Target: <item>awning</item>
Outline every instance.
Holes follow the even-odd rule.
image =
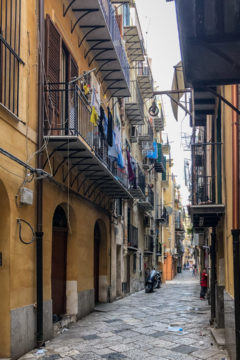
[[[83,180],[81,185],[85,187],[84,191],[84,195],[88,196],[93,193],[97,188],[108,196],[114,199],[120,198],[125,199],[132,199],[132,196],[119,177],[113,174],[104,162],[100,160],[92,148],[79,136],[45,136],[45,138],[51,151],[49,156],[50,158],[55,154],[62,154],[62,161],[58,167],[58,168],[68,160],[70,164],[68,171],[63,178],[67,178],[73,169],[77,172],[76,179],[78,175],[84,175],[84,178],[87,182]]]
[[[172,90],[175,91],[184,90],[185,88],[184,78],[183,73],[182,61],[181,61],[175,66],[174,67],[174,72],[172,84]],[[178,120],[178,108],[179,108],[176,102],[180,102],[181,99],[184,94],[183,92],[178,92],[180,93],[172,94],[171,93],[171,98],[172,98],[176,101],[174,101],[171,99],[171,103],[173,114],[177,122]]]

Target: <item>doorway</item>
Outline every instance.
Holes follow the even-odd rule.
[[[99,301],[99,274],[100,256],[100,247],[101,235],[99,225],[98,223],[95,224],[94,233],[94,281],[95,299],[95,303],[98,303]]]
[[[61,206],[58,206],[55,211],[53,219],[52,238],[52,271],[51,275],[52,293],[52,302],[53,316],[56,320],[62,315],[66,313],[66,276],[67,254],[67,234],[68,236],[67,220],[65,212]]]

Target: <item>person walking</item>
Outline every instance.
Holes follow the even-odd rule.
[[[207,277],[208,277],[207,273],[206,268],[204,268],[201,275],[201,279],[200,283],[201,287],[200,298],[201,300],[205,299],[206,294],[207,290]]]

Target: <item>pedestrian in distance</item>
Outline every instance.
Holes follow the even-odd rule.
[[[201,287],[200,298],[201,300],[205,299],[206,294],[207,290],[207,275],[208,277],[207,273],[206,268],[204,268],[201,275],[201,279],[200,283]]]

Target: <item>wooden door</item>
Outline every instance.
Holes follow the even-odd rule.
[[[95,303],[99,302],[99,261],[100,243],[100,230],[98,224],[95,225],[94,234],[94,280],[95,298]]]
[[[53,227],[52,246],[52,274],[51,278],[52,288],[52,292],[53,314],[60,315],[65,314],[66,310],[66,262],[67,256],[66,258],[67,252],[67,229],[59,227]]]

